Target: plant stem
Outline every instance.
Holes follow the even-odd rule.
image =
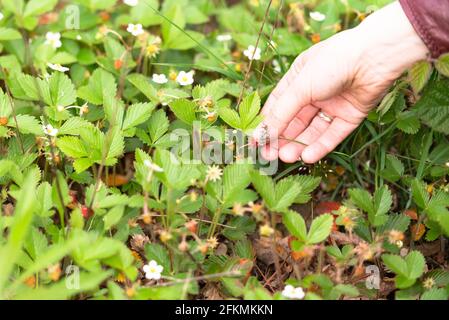
[[[219,205],[214,215],[212,225],[210,229],[209,228],[208,238],[211,238],[215,233],[217,225],[221,216],[222,211],[222,207],[220,206]]]

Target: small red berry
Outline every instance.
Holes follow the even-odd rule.
[[[109,21],[111,17],[109,13],[105,11],[101,11],[99,14],[100,17],[103,22],[105,22]]]
[[[123,61],[120,59],[118,59],[114,61],[114,68],[117,70],[121,69],[123,64]]]
[[[190,232],[194,233],[198,232],[197,231],[198,222],[194,220],[192,220],[187,222],[186,221],[185,226]]]
[[[88,207],[84,206],[81,207],[81,212],[84,218],[87,219],[90,217],[90,212],[88,211],[90,211]]]

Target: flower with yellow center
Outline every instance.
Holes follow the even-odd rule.
[[[128,23],[127,31],[133,35],[134,36],[139,36],[143,34],[144,32],[142,25],[143,24],[134,24],[130,23],[129,25]]]
[[[143,266],[143,270],[145,273],[145,277],[150,280],[158,280],[161,278],[161,274],[163,270],[163,266],[159,265],[158,264],[155,260],[151,260],[148,264]]]
[[[273,235],[274,234],[274,230],[270,225],[266,224],[265,224],[261,226],[260,225],[259,232],[260,236],[265,237],[269,237]]]
[[[423,287],[429,290],[433,288],[435,284],[435,280],[431,277],[426,278],[423,282]]]
[[[50,136],[55,137],[58,133],[58,129],[54,128],[51,124],[46,124],[48,125],[43,125],[43,130],[45,134]]]
[[[194,72],[192,70],[188,72],[182,71],[181,71],[176,78],[176,81],[182,86],[187,86],[193,84],[194,80],[193,76]]]
[[[162,41],[160,37],[159,36],[155,36],[151,41],[150,40],[145,50],[147,56],[151,58],[152,58],[156,57],[159,53],[161,49],[161,45]]]

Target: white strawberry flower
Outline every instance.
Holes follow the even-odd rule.
[[[152,77],[152,81],[158,84],[164,84],[168,82],[168,80],[165,74],[153,74]]]
[[[194,72],[193,70],[192,70],[188,72],[182,71],[178,73],[176,80],[181,86],[185,86],[193,84],[194,80],[193,76]]]
[[[45,44],[49,44],[51,46],[56,49],[62,46],[62,42],[60,41],[61,35],[59,32],[47,32],[46,35],[46,39]]]
[[[217,41],[222,42],[226,42],[232,40],[232,35],[228,34],[221,34],[223,35],[218,35],[216,38]]]
[[[223,170],[218,167],[220,166],[214,165],[210,166],[208,166],[206,174],[206,180],[216,182],[214,181],[220,180],[223,173]]]
[[[70,70],[69,68],[61,66],[62,65],[58,64],[47,63],[47,66],[51,69],[55,71],[63,72],[63,73]]]
[[[251,45],[242,53],[250,60],[260,60],[261,58],[261,49],[252,45]]]
[[[125,0],[122,2],[127,5],[133,7],[137,5],[138,5],[139,1],[140,0]]]
[[[311,11],[309,15],[311,19],[317,21],[317,22],[321,22],[325,20],[326,19],[326,15],[320,12],[316,11],[312,12]]]
[[[46,124],[48,125],[43,125],[42,127],[45,134],[51,136],[55,137],[57,135],[58,131],[59,130],[55,128],[50,124]]]
[[[4,17],[3,13],[0,12],[0,19],[1,21]]]
[[[148,264],[143,266],[143,270],[145,273],[145,277],[150,280],[158,280],[161,278],[161,274],[163,270],[163,266],[159,265],[158,264],[155,260],[151,260]]]
[[[143,34],[144,32],[143,28],[141,24],[134,24],[130,23],[129,25],[128,23],[127,31],[130,33],[134,36],[138,36]]]
[[[284,289],[281,294],[285,297],[289,299],[303,299],[305,295],[305,294],[302,288],[300,287],[298,287],[296,288],[291,285],[287,285]]]

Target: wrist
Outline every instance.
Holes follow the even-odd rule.
[[[415,63],[421,60],[427,59],[430,53],[425,44],[415,30],[405,14],[399,2],[395,2],[371,15],[356,28],[360,38],[362,60],[369,66],[375,65],[376,68],[383,68],[394,77],[398,77]]]

